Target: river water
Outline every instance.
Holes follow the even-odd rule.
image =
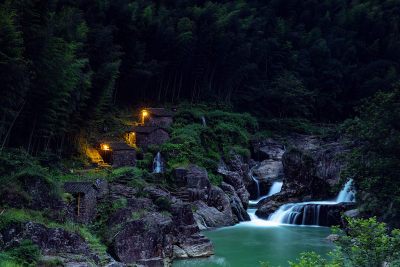
[[[266,220],[258,218],[255,214],[256,209],[250,208],[247,211],[251,219],[249,222],[242,222],[234,226],[215,229],[204,231],[203,234],[211,240],[214,245],[216,255],[208,258],[182,260],[174,262],[173,267],[184,267],[188,266],[205,267],[221,266],[234,267],[260,267],[260,261],[268,263],[270,267],[279,266],[288,266],[288,261],[295,261],[301,252],[313,251],[321,255],[325,255],[333,249],[334,245],[325,239],[332,231],[327,227],[299,225],[290,225],[284,220],[285,216],[294,217],[289,215],[296,212],[290,210],[294,207],[307,205],[311,204],[318,207],[318,205],[332,205],[341,202],[345,202],[352,201],[354,193],[350,191],[351,179],[339,194],[335,201],[296,203],[284,205]],[[275,182],[267,196],[261,197],[258,195],[259,199],[250,202],[253,206],[259,201],[280,191],[282,186],[282,182]],[[291,204],[289,208],[284,207]],[[316,211],[320,211],[317,207]]]
[[[299,257],[299,253],[306,251],[314,251],[325,256],[333,247],[332,243],[327,242],[325,239],[331,232],[329,228],[323,227],[315,227],[265,224],[260,223],[253,224],[250,222],[244,222],[231,227],[226,227],[202,232],[213,242],[215,249],[215,256],[208,258],[200,259],[182,260],[174,262],[173,267],[197,266],[202,267],[224,266],[237,267],[253,267],[260,266],[259,261],[269,262],[269,266],[288,266],[288,260],[293,261]]]

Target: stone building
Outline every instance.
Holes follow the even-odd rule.
[[[173,122],[173,113],[163,108],[145,108],[142,112],[142,115],[144,111],[146,115],[144,118],[144,126],[148,126],[163,127],[170,126]]]
[[[131,138],[132,142],[137,146],[143,148],[147,148],[151,145],[160,145],[167,141],[169,139],[169,135],[167,131],[162,128],[160,128],[156,126],[137,126],[127,130],[127,135],[132,137]]]
[[[100,146],[100,150],[99,151],[105,163],[111,164],[115,167],[132,166],[136,166],[136,150],[134,147],[130,146],[124,142],[102,142]]]
[[[65,193],[70,193],[73,197],[67,201],[67,205],[68,218],[76,222],[86,224],[90,223],[96,216],[97,212],[96,208],[97,204],[96,196],[97,192],[92,182],[66,182],[63,187]]]

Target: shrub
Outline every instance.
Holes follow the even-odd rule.
[[[338,240],[335,242],[337,246],[335,250],[328,254],[330,259],[328,260],[313,252],[309,253],[302,253],[300,258],[295,262],[289,262],[290,266],[295,267],[307,267],[311,266],[332,267],[359,267],[382,266],[387,263],[385,266],[400,266],[400,230],[395,229],[389,234],[385,223],[377,222],[375,217],[367,219],[351,219],[347,218],[348,225],[345,231],[337,227],[332,227],[333,233],[338,235]]]
[[[23,240],[19,246],[9,251],[8,252],[8,253],[13,260],[19,264],[23,265],[24,266],[36,266],[37,263],[40,258],[40,252],[37,245],[33,245],[31,240]]]
[[[111,181],[118,180],[124,180],[128,181],[128,185],[132,186],[136,188],[141,189],[147,185],[147,183],[142,179],[146,179],[151,177],[147,170],[136,168],[138,167],[123,167],[112,171],[112,173],[110,179]]]
[[[154,203],[158,206],[161,211],[167,211],[171,210],[171,206],[172,202],[168,199],[164,197],[160,197],[156,199]]]
[[[213,185],[220,186],[222,181],[223,181],[223,180],[222,176],[218,174],[208,173],[208,177],[210,181]]]

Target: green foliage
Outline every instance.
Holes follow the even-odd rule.
[[[18,247],[11,248],[7,249],[1,252],[0,253],[0,265],[6,267],[31,267],[36,266],[40,258],[40,253],[37,245],[33,245],[31,240],[23,240]]]
[[[213,185],[220,186],[222,181],[223,181],[223,177],[222,176],[218,174],[208,173],[208,177],[210,181]]]
[[[150,169],[152,168],[153,158],[153,154],[149,152],[147,153],[145,153],[144,156],[143,160],[138,160],[137,163],[137,167],[141,169]]]
[[[115,211],[125,208],[126,208],[127,203],[127,199],[125,198],[121,198],[117,200],[112,202],[112,209]]]
[[[35,197],[30,194],[31,189],[39,186],[42,193],[46,195],[48,202],[57,201],[60,197],[60,188],[51,178],[48,174],[48,169],[42,167],[37,160],[27,155],[25,151],[21,150],[9,150],[1,152],[0,157],[0,194],[5,197],[0,199],[0,205],[7,205],[7,196],[18,196],[19,200],[18,207],[25,206],[27,207],[31,205],[31,200]]]
[[[400,230],[394,229],[390,235],[385,223],[377,222],[375,217],[367,219],[347,219],[348,224],[345,230],[333,226],[332,230],[334,234],[338,235],[338,239],[336,242],[336,249],[328,255],[329,259],[326,258],[313,252],[302,253],[300,258],[295,262],[289,262],[290,266],[295,267],[312,267],[316,266],[321,267],[356,267],[385,266],[398,266],[400,263]]]
[[[298,261],[296,262],[289,262],[289,266],[294,267],[334,267],[339,265],[330,264],[326,259],[325,259],[321,256],[317,254],[314,252],[305,252],[300,254],[300,258],[296,260]]]
[[[166,159],[170,168],[188,165],[190,162],[196,164],[206,169],[213,179],[213,183],[220,184],[220,178],[212,175],[217,172],[218,164],[221,160],[220,151],[224,155],[225,159],[229,159],[230,152],[234,151],[247,158],[250,155],[248,150],[249,132],[255,132],[258,128],[258,124],[256,119],[247,113],[242,114],[229,112],[220,110],[208,110],[211,109],[200,105],[192,109],[183,109],[179,110],[174,118],[174,124],[171,128],[171,137],[169,141],[161,146],[162,154],[166,156]],[[202,125],[201,117],[205,117],[207,126]]]
[[[387,93],[379,93],[373,98],[367,100],[358,108],[359,116],[352,120],[346,121],[342,126],[345,132],[355,146],[349,147],[352,149],[347,158],[348,163],[348,167],[341,175],[343,179],[352,178],[354,182],[357,193],[356,197],[359,202],[361,210],[371,215],[376,215],[397,227],[400,227],[400,179],[400,143],[400,90],[396,88],[393,92]],[[388,209],[382,209],[382,207],[388,207]]]
[[[393,230],[391,234],[388,234],[388,230],[385,223],[377,222],[375,216],[374,218],[364,219],[347,219],[348,225],[345,232],[337,227],[333,228],[333,233],[339,234],[339,238],[337,242],[339,255],[344,258],[344,264],[350,264],[350,266],[381,266],[385,262],[390,263],[393,267],[400,263],[400,231],[397,229]]]
[[[164,197],[160,197],[156,199],[154,203],[156,204],[154,205],[157,205],[160,210],[165,211],[169,211],[171,210],[171,206],[172,202],[168,199]]]
[[[129,185],[139,189],[141,189],[147,185],[147,183],[143,180],[150,177],[150,175],[147,170],[140,169],[136,167],[123,167],[113,170],[110,179],[110,181],[120,180],[124,180],[128,182]]]

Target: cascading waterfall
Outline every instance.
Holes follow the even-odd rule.
[[[259,201],[280,192],[282,187],[283,183],[282,181],[277,181],[273,183],[267,195],[260,197],[256,200],[250,200],[249,203],[250,205],[254,205],[258,204]],[[257,185],[258,187],[258,184]]]
[[[159,151],[155,157],[154,156],[153,163],[153,173],[161,173],[163,170],[163,165],[162,158],[160,153]]]
[[[351,191],[351,187],[350,189],[352,183],[352,179],[350,179],[345,185],[343,190],[341,190],[336,200],[336,202],[340,203],[341,202],[353,202],[355,197],[355,195],[354,191]]]
[[[317,201],[297,203],[291,203],[283,205],[276,211],[272,214],[270,216],[268,220],[276,223],[285,224],[310,225],[329,225],[327,218],[329,211],[329,206],[337,204],[343,202],[352,202],[354,197],[354,192],[350,191],[352,180],[350,179],[346,184],[339,194],[335,201]]]
[[[201,118],[202,122],[202,124],[205,128],[207,126],[205,117],[203,115]]]

